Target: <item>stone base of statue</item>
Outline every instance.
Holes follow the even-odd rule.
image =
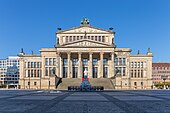
[[[92,86],[89,81],[87,74],[88,73],[86,69],[84,72],[84,78],[82,78],[82,84],[81,82],[80,86],[68,86],[68,90],[77,91],[95,91],[104,90],[104,87],[102,86]]]

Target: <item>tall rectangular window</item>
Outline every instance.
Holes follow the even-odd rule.
[[[63,61],[63,65],[67,65],[68,64],[68,60],[64,58]]]
[[[45,59],[45,64],[48,65],[48,58]]]
[[[28,70],[28,77],[30,77],[30,70]]]
[[[94,40],[94,36],[91,36],[91,40]]]
[[[34,62],[31,62],[31,68],[34,68]]]
[[[56,58],[53,58],[53,65],[56,65]]]
[[[108,60],[109,59],[105,58],[103,60],[103,65],[107,65],[108,64]]]
[[[34,68],[36,68],[36,62],[34,62]]]
[[[49,58],[49,65],[50,65],[54,64],[52,62],[52,58]]]
[[[95,41],[97,41],[97,36],[95,36]]]
[[[99,59],[95,58],[93,60],[93,65],[97,65],[98,64],[98,60]]]
[[[99,36],[98,39],[98,41],[101,41],[101,36]]]
[[[47,68],[46,66],[45,71],[46,76],[48,76],[48,66]]]
[[[122,65],[126,65],[126,59],[124,57],[122,60]]]
[[[68,36],[66,36],[66,44],[68,41]]]
[[[73,35],[73,41],[77,40],[76,39],[75,35],[74,37]]]
[[[117,67],[118,63],[118,58],[113,59],[116,61],[114,62]]]
[[[79,36],[77,36],[77,40],[79,40]]]
[[[73,59],[73,65],[77,65],[78,63],[78,59]]]
[[[103,35],[102,38],[102,42],[105,42],[105,39]]]
[[[70,36],[69,39],[70,42],[72,42],[72,36]]]
[[[123,67],[123,76],[125,76],[126,69],[127,68]]]
[[[83,65],[87,65],[88,63],[88,59],[83,59]]]

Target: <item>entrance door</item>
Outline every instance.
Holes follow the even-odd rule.
[[[93,78],[97,78],[98,72],[98,68],[97,67],[93,67]]]
[[[77,67],[73,67],[73,77],[71,78],[77,78],[78,76],[78,68]]]

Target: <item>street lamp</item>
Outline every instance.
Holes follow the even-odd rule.
[[[161,76],[161,77],[164,81],[164,89],[166,89],[165,84],[165,80],[169,77],[167,76],[163,75],[165,76]]]

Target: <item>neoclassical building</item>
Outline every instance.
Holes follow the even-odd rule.
[[[114,33],[111,28],[108,30],[104,30],[100,28],[91,27],[89,21],[86,17],[81,21],[81,25],[67,30],[61,30],[60,27],[56,33],[56,44],[54,48],[44,48],[40,49],[40,55],[30,54],[26,54],[22,51],[19,55],[20,59],[20,78],[19,85],[20,83],[20,88],[25,89],[56,89],[56,76],[63,78],[64,83],[64,79],[75,79],[82,78],[84,74],[84,70],[87,69],[88,71],[88,75],[89,79],[95,79],[100,81],[100,79],[109,79],[112,83],[114,89],[151,89],[152,83],[152,58],[153,56],[149,48],[147,54],[141,54],[139,53],[135,55],[130,55],[131,49],[129,48],[117,48],[114,42],[115,31]],[[61,84],[67,84],[63,83]]]

